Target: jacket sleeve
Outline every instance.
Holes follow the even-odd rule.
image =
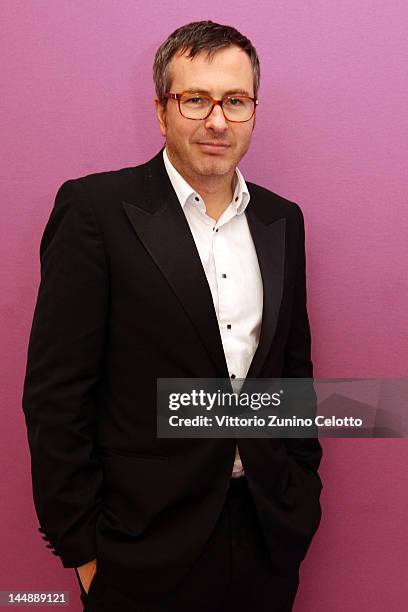
[[[313,385],[313,365],[311,359],[311,337],[307,309],[306,279],[305,240],[304,219],[300,208],[296,203],[299,229],[295,287],[290,329],[285,351],[284,367],[282,377],[287,378],[310,378],[310,384],[298,385],[302,390],[304,400],[308,405],[308,417],[313,412],[313,418],[316,411],[316,396]],[[322,450],[319,440],[315,438],[286,438],[285,443],[289,456],[303,467],[316,473],[322,457]]]
[[[108,273],[102,241],[91,206],[83,195],[81,180],[65,182],[59,190],[40,244],[41,278],[29,342],[23,397],[23,406],[30,450],[34,504],[45,540],[49,541],[54,554],[60,556],[64,567],[77,567],[96,557],[95,538],[95,525],[102,502],[103,470],[94,452],[94,441],[97,412],[96,393],[106,328],[108,301]]]

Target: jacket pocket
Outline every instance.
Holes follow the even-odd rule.
[[[165,462],[169,460],[169,457],[164,455],[151,453],[152,454],[141,451],[129,449],[120,449],[109,447],[97,447],[97,454],[104,456],[120,456],[127,457],[144,460],[159,461],[163,461]]]

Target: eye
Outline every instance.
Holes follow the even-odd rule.
[[[234,97],[228,99],[228,104],[230,104],[232,106],[239,106],[243,104],[243,102],[241,99]]]
[[[194,96],[192,97],[188,97],[186,100],[186,102],[194,105],[198,105],[202,103],[203,103],[203,98],[202,98],[198,96]]]

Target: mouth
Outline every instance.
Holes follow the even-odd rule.
[[[197,143],[198,145],[203,151],[219,153],[226,151],[230,146],[230,144],[211,141],[202,141],[204,142],[199,142]]]

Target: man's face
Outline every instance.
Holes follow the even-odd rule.
[[[177,101],[170,98],[164,108],[156,98],[157,114],[162,135],[166,137],[166,144],[170,159],[184,177],[202,181],[207,177],[232,176],[236,166],[247,151],[251,141],[254,124],[254,116],[248,122],[234,123],[226,120],[220,106],[216,105],[208,118],[201,120],[187,119],[180,114]],[[225,94],[239,93],[254,97],[252,65],[247,54],[240,47],[232,46],[216,52],[209,61],[206,52],[201,52],[192,59],[188,58],[184,55],[176,54],[170,64],[171,85],[170,93],[194,92],[207,93],[215,99],[221,99]]]

